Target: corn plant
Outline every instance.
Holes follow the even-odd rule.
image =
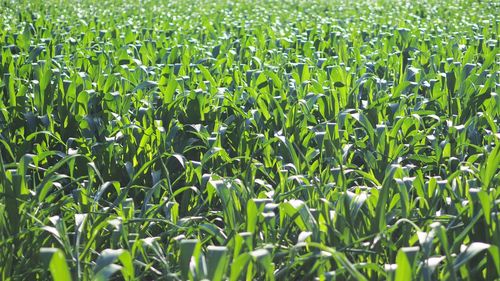
[[[500,276],[500,71],[500,3],[491,0],[353,1],[325,0],[172,0],[85,0],[1,1],[0,17],[0,280],[497,280]]]

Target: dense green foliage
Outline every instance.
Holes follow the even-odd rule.
[[[417,280],[494,280],[500,276],[500,132],[499,61],[500,5],[497,1],[434,0],[412,1],[267,1],[263,0],[233,1],[138,1],[92,0],[0,1],[0,280],[180,279],[355,280]]]

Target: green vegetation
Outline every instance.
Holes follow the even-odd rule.
[[[63,0],[27,1],[1,0],[0,17],[0,280],[244,280],[437,280],[494,280],[500,277],[500,105],[499,2],[458,0],[389,1],[207,0],[170,1],[164,0]]]

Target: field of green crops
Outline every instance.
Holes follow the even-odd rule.
[[[464,280],[500,280],[500,2],[492,0],[344,0],[0,0],[0,280]]]

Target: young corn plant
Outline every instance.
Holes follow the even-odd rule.
[[[401,1],[275,0],[160,1],[91,0],[4,1],[0,6],[0,280],[432,280],[496,280],[500,278],[500,94],[500,20],[500,5],[494,1],[446,0]]]

